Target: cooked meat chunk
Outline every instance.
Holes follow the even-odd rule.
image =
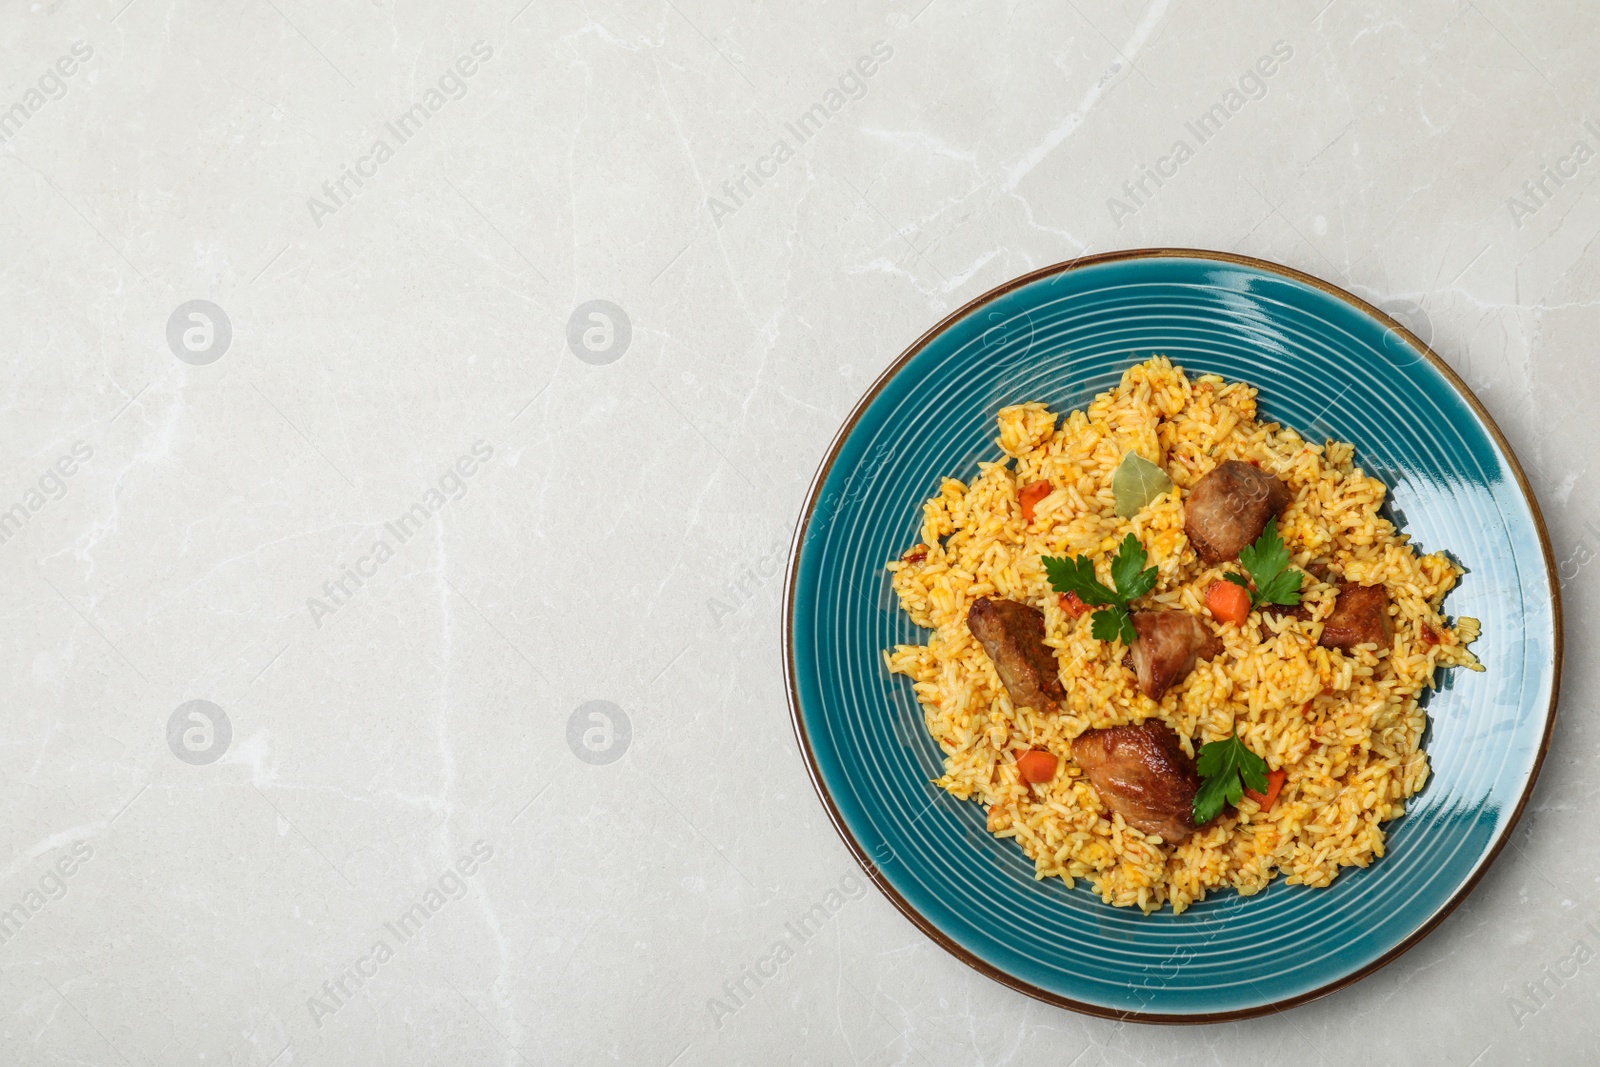
[[[1202,782],[1191,758],[1184,753],[1176,733],[1159,720],[1147,720],[1141,724],[1086,731],[1072,743],[1072,755],[1106,806],[1123,817],[1125,822],[1145,833],[1160,835],[1167,844],[1178,844],[1194,832],[1193,803]]]
[[[1304,603],[1296,605],[1268,604],[1261,605],[1260,611],[1265,615],[1270,615],[1277,618],[1291,618],[1302,621],[1309,621],[1311,617],[1308,607]]]
[[[1389,597],[1383,585],[1365,586],[1346,581],[1342,582],[1331,613],[1325,621],[1319,645],[1348,651],[1362,643],[1374,643],[1381,649],[1391,646],[1394,632],[1393,622],[1388,613]]]
[[[1065,696],[1054,651],[1045,644],[1045,623],[1043,613],[1026,604],[1006,599],[979,598],[968,611],[967,628],[985,649],[1014,704],[1031,707],[1038,711],[1055,713]]]
[[[1240,550],[1251,544],[1260,536],[1268,521],[1292,501],[1292,493],[1282,480],[1246,462],[1228,459],[1200,479],[1188,496],[1185,512],[1185,531],[1202,559],[1209,564],[1238,558]]]
[[[1223,650],[1223,644],[1198,616],[1179,611],[1146,611],[1132,613],[1132,620],[1139,637],[1130,651],[1132,669],[1136,672],[1141,692],[1157,701],[1173,685],[1179,682],[1191,672],[1198,660],[1211,658]]]

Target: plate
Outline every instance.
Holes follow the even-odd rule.
[[[1153,1022],[1202,1022],[1248,1017],[1305,1002],[1368,975],[1418,942],[1470,892],[1511,834],[1534,783],[1554,725],[1562,649],[1559,589],[1545,525],[1522,470],[1490,415],[1449,367],[1405,327],[1355,296],[1291,268],[1225,253],[1162,248],[1097,255],[1043,269],[998,287],[950,316],[918,340],[876,382],[841,429],[820,467],[795,534],[786,581],[785,664],[793,722],[815,786],[837,829],[877,887],[932,940],[989,977],[1050,1003],[1097,1015]],[[1261,414],[1312,438],[1354,442],[1357,464],[1390,486],[1389,514],[1423,550],[1447,549],[1467,570],[1445,611],[1483,620],[1475,650],[1487,671],[1447,670],[1428,704],[1431,779],[1403,817],[1387,824],[1387,852],[1366,868],[1346,868],[1328,889],[1286,885],[1281,877],[1252,898],[1222,890],[1177,916],[1105,905],[1084,879],[1071,891],[1059,879],[1037,880],[1019,845],[986,833],[982,805],[957,800],[930,784],[942,773],[941,752],[926,730],[909,679],[886,672],[881,650],[927,639],[898,606],[883,566],[918,540],[922,505],[946,475],[970,480],[980,462],[1000,459],[994,419],[1000,407],[1038,399],[1064,414],[1116,384],[1125,369],[1161,353],[1191,374],[1213,372],[1258,385]]]

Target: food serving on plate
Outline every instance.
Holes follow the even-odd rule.
[[[1004,408],[998,417],[1002,461],[983,464],[971,485],[949,477],[923,506],[922,540],[888,567],[902,607],[930,634],[926,645],[900,645],[884,654],[890,671],[909,676],[945,760],[939,787],[986,806],[990,832],[1017,839],[1042,877],[1090,878],[1105,902],[1154,912],[1169,902],[1178,913],[1215,888],[1255,894],[1281,873],[1292,883],[1326,887],[1344,866],[1365,866],[1384,853],[1383,822],[1398,817],[1429,776],[1420,696],[1448,666],[1482,669],[1467,646],[1479,633],[1476,619],[1446,620],[1441,604],[1462,573],[1442,551],[1423,555],[1380,512],[1386,488],[1354,465],[1350,443],[1312,444],[1279,424],[1257,420],[1256,389],[1209,374],[1193,379],[1159,356],[1128,370],[1118,386],[1061,420],[1040,402]]]

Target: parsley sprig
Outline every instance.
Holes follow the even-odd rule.
[[[1042,561],[1053,589],[1059,593],[1074,593],[1084,604],[1101,607],[1092,616],[1092,635],[1095,639],[1109,642],[1120,638],[1125,646],[1132,646],[1137,637],[1128,604],[1153,590],[1157,579],[1157,567],[1146,568],[1147,553],[1135,535],[1129,532],[1122,542],[1110,566],[1115,589],[1109,588],[1097,579],[1093,561],[1086,556],[1060,558],[1043,557]]]
[[[1242,800],[1245,787],[1263,795],[1269,790],[1267,761],[1247,748],[1239,734],[1228,739],[1210,742],[1202,746],[1198,754],[1197,769],[1204,781],[1193,802],[1193,818],[1196,826],[1202,826],[1218,815],[1226,802],[1236,805]]]
[[[1256,542],[1240,551],[1239,560],[1249,573],[1254,582],[1236,573],[1225,573],[1225,579],[1244,588],[1250,593],[1252,609],[1267,603],[1294,606],[1300,604],[1303,573],[1289,567],[1290,553],[1278,533],[1276,517],[1270,519]]]

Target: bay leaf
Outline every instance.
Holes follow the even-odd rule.
[[[1173,483],[1163,469],[1130,450],[1113,474],[1112,485],[1115,501],[1115,512],[1121,518],[1131,518],[1151,502],[1172,488]]]

